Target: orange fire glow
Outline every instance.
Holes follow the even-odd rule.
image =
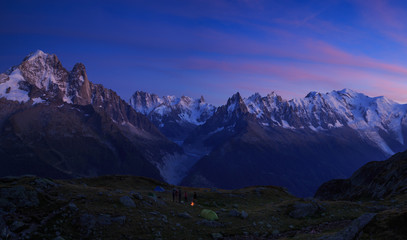
[[[189,205],[194,206],[194,202],[190,202],[192,203]]]

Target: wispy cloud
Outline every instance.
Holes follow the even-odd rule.
[[[391,1],[381,0],[362,1],[357,1],[360,7],[361,16],[363,17],[363,20],[368,27],[374,29],[388,38],[405,46],[407,46],[407,28],[405,24],[407,20],[407,10],[402,7],[396,7],[395,5],[391,5]]]

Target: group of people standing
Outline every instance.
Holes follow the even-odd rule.
[[[182,192],[181,189],[176,189],[174,188],[172,193],[173,201],[174,203],[177,199],[178,197],[178,202],[181,203],[182,196]],[[188,195],[186,191],[184,193],[184,201],[187,202],[188,200]],[[193,199],[194,201],[197,197],[197,196],[196,192],[194,192]]]

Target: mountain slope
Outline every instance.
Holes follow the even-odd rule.
[[[329,181],[321,185],[318,189],[315,195],[316,198],[327,200],[341,200],[380,199],[405,194],[407,190],[407,151],[401,153],[397,153],[387,160],[378,162],[374,161],[366,164],[355,172],[349,179],[338,179]]]
[[[384,160],[391,152],[405,149],[406,105],[398,104],[382,97],[372,98],[346,89],[325,94],[311,93],[304,98],[287,101],[272,93],[265,97],[256,94],[244,100],[238,93],[231,97],[225,105],[218,108],[215,114],[199,127],[185,140],[184,145],[202,149],[210,153],[198,161],[183,181],[183,185],[202,186],[209,185],[227,188],[233,188],[256,184],[273,184],[287,187],[292,193],[302,196],[308,196],[314,193],[318,186],[326,180],[341,176],[350,176],[354,170],[366,163],[367,159]]]
[[[0,75],[0,102],[1,106],[0,117],[0,147],[2,175],[16,174],[36,174],[44,176],[62,177],[73,176],[92,176],[111,173],[124,173],[148,176],[162,179],[157,166],[163,163],[164,157],[175,154],[182,154],[182,149],[164,137],[156,127],[144,116],[135,111],[113,91],[102,86],[89,81],[83,64],[76,64],[71,72],[66,70],[56,56],[37,51],[25,58],[21,64]]]

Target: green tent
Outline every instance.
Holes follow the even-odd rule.
[[[207,209],[203,209],[200,214],[200,216],[208,220],[217,220],[219,219],[217,215],[214,211]]]

